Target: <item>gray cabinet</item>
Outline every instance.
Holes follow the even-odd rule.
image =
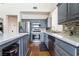
[[[57,5],[58,7],[58,24],[61,24],[66,21],[67,17],[67,3],[62,3]]]
[[[29,35],[25,35],[25,36],[19,38],[19,56],[26,56],[29,50]]]
[[[29,50],[29,36],[25,36],[24,38],[23,45],[24,50],[23,48],[24,52],[23,50],[24,56],[26,56]]]
[[[55,39],[56,38],[50,35],[48,35],[48,41],[49,39],[48,46],[49,52],[51,56],[54,55],[54,50],[55,46],[54,45]]]
[[[44,33],[41,32],[40,34],[40,38],[41,42],[45,42],[45,40],[44,35],[45,37]]]
[[[72,21],[73,20],[79,19],[79,3],[69,3],[68,6],[68,20]]]
[[[44,41],[48,49],[48,36],[45,32],[44,34]]]
[[[68,56],[70,55],[61,48],[57,45],[55,45],[55,52],[56,56]]]
[[[41,28],[46,28],[46,20],[44,19],[45,20],[40,20],[41,26]]]
[[[79,46],[72,45],[72,44],[65,41],[62,39],[53,36],[46,33],[44,33],[44,39],[45,39],[45,43],[50,51],[49,53],[51,52],[52,53],[52,51],[54,50],[54,55],[56,55],[56,56],[79,56]],[[54,49],[53,49],[54,48]],[[51,50],[52,50],[52,51]]]
[[[74,46],[70,44],[65,42],[58,39],[55,39],[55,52],[57,53],[61,56],[73,56],[77,55],[77,48]]]
[[[44,35],[45,40],[45,44],[48,46],[49,52],[52,56],[52,51],[54,54],[56,56],[79,56],[79,46],[72,45],[72,44],[65,41],[61,39],[48,34],[44,33],[45,37]],[[47,42],[46,40],[47,38]],[[53,51],[54,51],[55,52],[53,52]]]
[[[79,19],[79,3],[60,3],[56,6],[58,6],[58,24],[62,24],[70,21],[74,21]]]

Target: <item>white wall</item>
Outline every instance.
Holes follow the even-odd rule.
[[[9,3],[3,3],[5,4],[0,4],[0,18],[1,16],[4,20],[4,33],[9,32],[7,31],[8,27],[7,22],[8,24],[7,19],[7,17],[5,16],[10,15],[18,15],[18,20],[17,21],[21,20],[20,19],[20,12],[22,11],[24,11],[29,12],[27,11],[31,12],[29,11],[40,12],[49,12],[56,7],[56,4],[52,3],[44,3],[46,4],[40,3],[42,4],[38,3],[39,4],[35,3],[37,4],[31,3],[26,3],[28,4],[21,3],[17,4],[15,3],[16,4],[12,3],[7,4]],[[34,6],[38,6],[38,9],[36,10],[35,11],[32,7]],[[45,15],[44,17],[46,17]],[[40,16],[40,18],[41,18],[41,17]],[[18,29],[19,29],[19,28],[18,27]]]
[[[12,7],[10,7],[5,4],[4,5],[0,5],[0,17],[3,18],[3,25],[4,33],[7,33],[8,31],[8,24],[7,15],[17,15],[18,17],[17,21],[19,21],[19,17],[18,14],[19,16],[19,11],[16,11],[16,9],[12,9]],[[10,6],[11,6],[11,5],[10,4]],[[18,25],[17,24],[17,26],[18,26]]]
[[[8,33],[11,34],[16,34],[18,31],[17,26],[18,28],[17,23],[18,25],[17,20],[17,16],[7,16],[8,20]]]
[[[58,8],[55,8],[54,11],[51,12],[52,20],[52,30],[57,31],[62,31],[63,30],[63,26],[58,24]]]
[[[10,3],[8,4],[0,4],[0,11],[5,12],[8,14],[16,14],[20,12],[21,11],[31,11],[44,12],[50,12],[54,7],[55,9],[56,4],[52,3],[34,3],[36,4],[32,3],[16,3],[18,4],[14,3]],[[37,6],[39,8],[35,10],[34,11],[33,6]],[[2,9],[2,10],[1,11],[1,9]]]

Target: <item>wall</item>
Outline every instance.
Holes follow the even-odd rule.
[[[17,18],[17,23],[19,20],[20,19],[19,12],[17,12],[15,10],[13,11],[13,10],[11,10],[11,7],[9,8],[9,7],[3,6],[3,7],[1,6],[1,8],[0,8],[0,17],[3,18],[3,29],[4,29],[4,33],[8,33],[8,18],[7,18],[7,15],[17,15],[19,17]],[[19,29],[18,26],[19,26],[19,24],[17,24],[17,28]],[[17,32],[19,32],[17,31]],[[11,11],[10,10],[11,10]]]
[[[8,33],[11,34],[16,34],[18,32],[17,25],[17,16],[7,16],[8,20]]]
[[[44,12],[50,12],[56,5],[57,4],[46,3],[48,4],[44,3],[46,4],[41,3],[40,5],[40,3],[36,4],[32,3],[33,4],[26,3],[28,4],[20,3],[22,4],[18,4],[14,3],[16,4],[10,3],[11,4],[5,3],[4,4],[0,4],[0,17],[1,17],[5,20],[2,22],[4,22],[3,26],[4,24],[4,33],[5,33],[9,32],[8,31],[7,32],[8,28],[7,22],[8,24],[7,19],[7,15],[18,15],[18,18],[17,23],[20,19],[20,12],[23,11],[28,11],[41,12],[41,11]],[[36,10],[32,9],[34,8],[32,7],[37,5],[38,7],[38,9]],[[18,26],[19,26],[19,25],[18,24]],[[18,27],[18,29],[19,29],[19,28]]]
[[[52,30],[55,31],[63,31],[63,26],[58,24],[58,8],[56,7],[51,13],[50,15],[52,16]]]

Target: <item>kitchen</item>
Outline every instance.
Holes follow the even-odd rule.
[[[0,12],[0,55],[3,56],[78,56],[79,54],[79,32],[78,34],[79,30],[78,31],[79,27],[79,19],[78,21],[79,15],[78,16],[79,12],[79,3],[25,3],[27,4],[19,3],[11,4],[3,3],[5,4],[0,4],[1,9],[0,10],[0,11],[4,10],[2,11],[4,12]]]

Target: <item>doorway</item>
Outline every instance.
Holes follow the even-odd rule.
[[[18,27],[17,20],[17,15],[8,15],[8,33],[11,34],[15,34],[19,31],[16,30],[18,30],[17,27]]]

